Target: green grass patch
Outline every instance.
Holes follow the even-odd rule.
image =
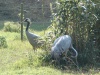
[[[36,23],[32,22],[29,28],[30,29],[35,31],[39,31],[40,32],[47,29],[47,27],[51,24],[49,23],[43,23],[45,24],[41,23]],[[24,23],[24,26],[26,26],[26,23]]]

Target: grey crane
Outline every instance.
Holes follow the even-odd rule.
[[[70,36],[68,35],[64,35],[59,37],[54,41],[52,48],[51,49],[51,57],[57,61],[59,62],[59,60],[62,54],[64,54],[66,56],[68,51],[70,50],[68,49],[72,49],[75,53],[75,55],[71,57],[77,58],[78,54],[77,52],[72,45],[72,40]],[[77,60],[76,61],[77,63]]]
[[[26,22],[27,22],[26,33],[26,35],[30,44],[31,44],[35,52],[36,48],[37,48],[42,46],[44,42],[44,41],[41,40],[40,36],[37,35],[30,32],[28,31],[30,30],[28,30],[31,23],[31,20],[28,18],[27,18],[23,21]]]

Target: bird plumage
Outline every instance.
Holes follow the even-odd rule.
[[[28,31],[31,21],[29,18],[27,18],[23,21],[26,22],[27,22],[26,33],[26,35],[30,44],[31,44],[34,50],[36,50],[36,48],[41,47],[41,45],[44,43],[39,39],[41,39],[40,36],[37,35],[30,32],[29,33],[29,29]]]
[[[51,54],[52,58],[54,58],[58,60],[59,60],[61,54],[64,53],[67,55],[67,53],[69,50],[70,47],[75,53],[75,56],[72,57],[77,57],[78,53],[77,52],[73,47],[72,44],[72,40],[70,36],[69,35],[65,35],[60,37],[59,37],[55,40],[51,50]]]

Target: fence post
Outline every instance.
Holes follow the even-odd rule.
[[[20,17],[21,23],[21,41],[23,41],[23,3],[21,3],[21,19]]]

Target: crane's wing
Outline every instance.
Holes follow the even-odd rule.
[[[55,45],[59,40],[61,37],[58,38],[54,41],[53,46],[55,46]]]

